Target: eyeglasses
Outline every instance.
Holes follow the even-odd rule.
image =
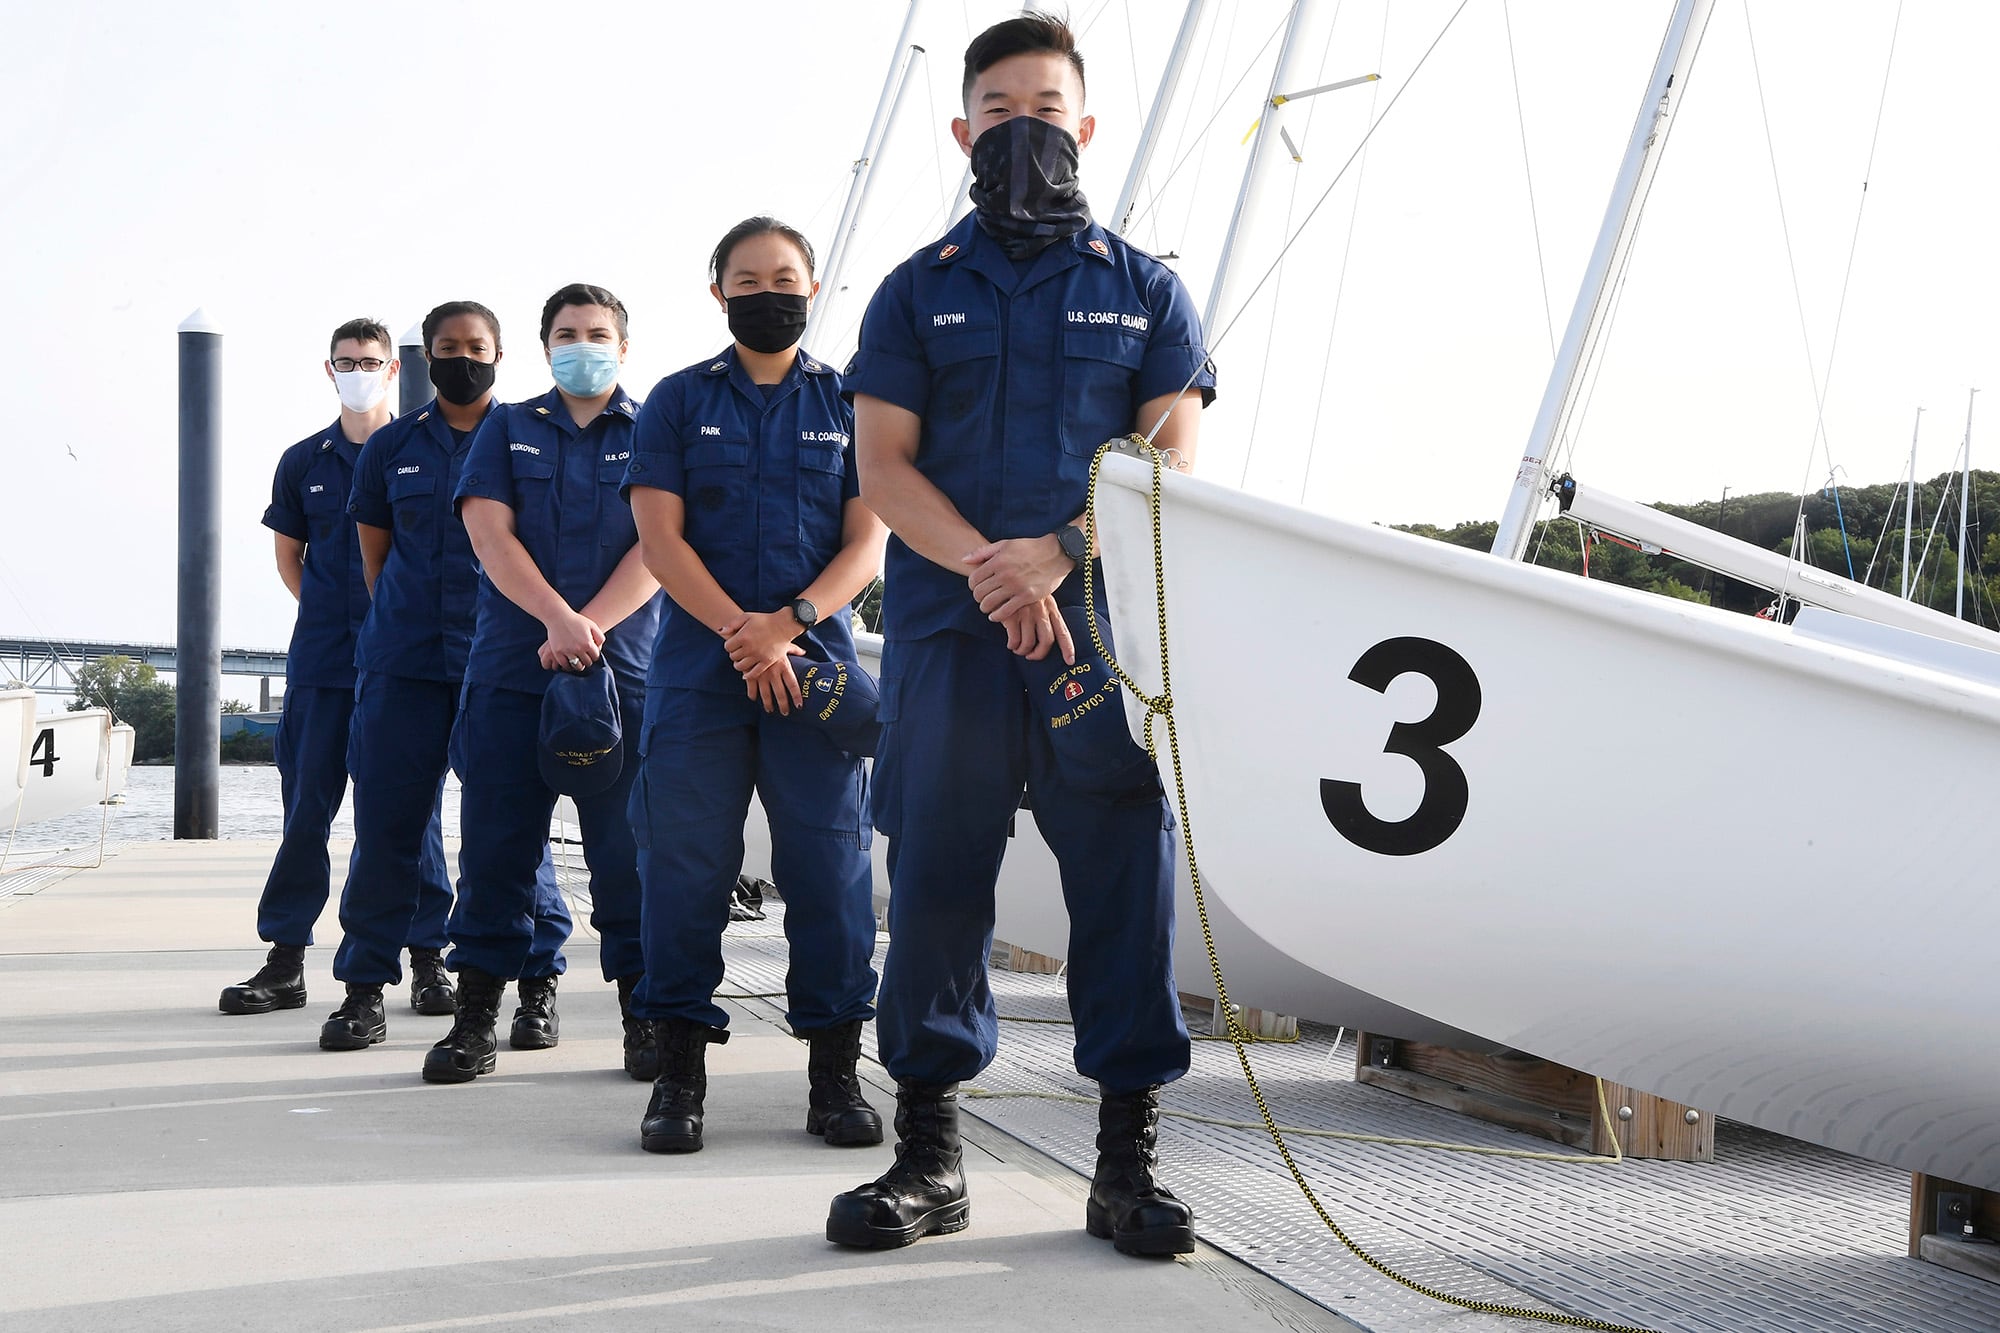
[[[348,373],[358,370],[371,373],[381,370],[386,363],[385,359],[370,357],[357,359],[353,358],[335,358],[330,362],[335,372]]]

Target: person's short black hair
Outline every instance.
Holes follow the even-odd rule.
[[[501,349],[501,331],[497,316],[483,304],[467,300],[456,300],[443,303],[431,310],[425,317],[422,324],[423,349],[427,358],[438,327],[447,320],[460,315],[472,315],[483,321],[492,333],[496,355]]]
[[[966,49],[961,100],[966,112],[970,113],[969,97],[978,75],[1003,59],[1022,54],[1045,53],[1066,57],[1076,73],[1081,90],[1085,85],[1084,59],[1077,49],[1074,33],[1064,20],[1046,13],[1029,12],[993,25],[975,37]]]
[[[805,259],[809,278],[813,275],[816,260],[812,246],[800,231],[770,216],[760,215],[745,219],[734,226],[724,235],[713,251],[709,265],[709,272],[712,282],[719,283],[736,244],[760,235],[773,234],[783,236],[797,247]]]
[[[547,345],[557,315],[561,309],[571,306],[599,305],[611,311],[615,320],[620,340],[624,341],[628,336],[628,313],[622,302],[606,289],[592,284],[574,283],[563,287],[548,298],[543,307],[540,330],[542,344]]]
[[[336,327],[330,339],[328,355],[330,359],[339,342],[346,340],[381,343],[387,354],[386,359],[394,359],[396,345],[385,324],[380,321],[364,317],[349,320]]]

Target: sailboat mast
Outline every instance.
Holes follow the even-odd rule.
[[[1255,133],[1235,207],[1220,250],[1215,279],[1210,291],[1202,327],[1211,345],[1221,332],[1224,313],[1233,313],[1232,299],[1239,284],[1232,271],[1232,261],[1238,243],[1255,218],[1262,195],[1260,166],[1266,161],[1268,147],[1277,137],[1288,106],[1284,90],[1300,86],[1299,71],[1305,61],[1307,42],[1302,39],[1319,10],[1319,0],[1295,0]]]
[[[1177,36],[1168,57],[1139,142],[1109,226],[1110,230],[1122,236],[1126,231],[1140,189],[1161,136],[1167,111],[1172,102],[1207,0],[1188,0]]]
[[[1906,492],[1905,523],[1903,538],[1902,581],[1902,596],[1906,600],[1911,596],[1912,572],[1910,568],[1910,559],[1914,518],[1914,494],[1917,481],[1916,454],[1922,416],[1925,409],[1920,406],[1916,411],[1910,454],[1908,488]]]
[[[1633,243],[1645,198],[1660,161],[1671,126],[1712,7],[1712,0],[1677,0],[1669,23],[1556,361],[1491,549],[1494,554],[1516,560],[1524,558],[1535,518],[1548,491],[1547,461],[1561,435],[1609,309],[1611,288]]]
[[[1970,454],[1970,436],[1972,425],[1974,402],[1978,389],[1969,390],[1967,417],[1961,454],[1962,460],[1962,480],[1958,540],[1958,559],[1955,611],[1956,617],[1963,620],[1967,533],[1969,523],[1971,459]]]
[[[878,162],[895,111],[916,60],[924,50],[910,41],[923,0],[911,0],[860,156],[853,162],[850,186],[820,278],[821,288],[802,340],[809,344],[817,332],[825,327],[841,291],[841,281],[851,238],[857,229],[873,169]]]

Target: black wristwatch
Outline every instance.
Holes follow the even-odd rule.
[[[802,629],[811,629],[819,620],[819,613],[813,603],[802,597],[788,603],[788,608],[793,614]]]
[[[1082,530],[1076,524],[1067,524],[1055,531],[1054,535],[1064,555],[1069,558],[1080,571],[1089,561],[1089,543]]]

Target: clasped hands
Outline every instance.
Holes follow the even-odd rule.
[[[719,627],[731,663],[744,680],[748,697],[761,703],[766,711],[788,715],[793,707],[803,705],[803,696],[789,659],[805,652],[794,640],[802,630],[788,609],[771,613],[739,613]]]
[[[1076,568],[1053,535],[994,541],[963,556],[972,596],[989,619],[1007,628],[1009,650],[1035,662],[1044,659],[1053,648],[1067,664],[1076,661],[1072,637],[1054,599],[1054,592]]]
[[[565,670],[580,672],[589,668],[601,655],[606,638],[605,631],[589,618],[575,611],[566,612],[543,622],[549,636],[538,649],[538,659],[543,668],[550,671]]]

